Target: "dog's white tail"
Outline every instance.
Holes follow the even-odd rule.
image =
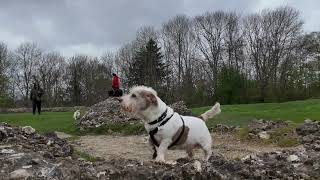
[[[203,119],[205,121],[214,117],[219,114],[220,114],[221,110],[220,107],[220,103],[217,102],[212,108],[199,116],[199,118]]]

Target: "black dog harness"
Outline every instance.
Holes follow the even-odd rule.
[[[159,130],[158,128],[164,125],[172,118],[175,113],[175,112],[170,116],[168,118],[164,119],[167,115],[167,108],[164,113],[156,120],[149,123],[147,124],[152,125],[153,125],[157,123],[161,122],[159,126],[154,129],[150,131],[149,130],[149,134],[153,144],[154,145],[158,147],[159,147],[159,143],[157,141],[154,136],[158,131]],[[180,134],[178,138],[172,143],[171,144],[168,148],[170,148],[178,143],[182,136],[184,132],[185,128],[185,124],[183,118],[180,116],[181,119],[183,124],[181,133]]]

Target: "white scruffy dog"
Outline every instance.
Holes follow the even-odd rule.
[[[80,117],[80,110],[76,110],[73,115],[74,120],[78,120]]]
[[[198,117],[186,116],[181,116],[173,111],[173,109],[167,106],[157,95],[156,91],[149,87],[141,86],[137,86],[132,88],[131,88],[129,93],[120,98],[121,106],[123,110],[130,112],[144,121],[146,129],[150,136],[150,144],[153,145],[155,152],[154,157],[157,162],[165,162],[165,154],[168,149],[184,149],[191,159],[193,156],[193,149],[200,148],[204,150],[204,160],[207,161],[210,157],[212,153],[211,146],[212,142],[210,133],[204,121],[217,115],[221,112],[219,103],[217,103],[209,110]]]

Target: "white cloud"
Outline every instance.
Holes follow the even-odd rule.
[[[8,48],[13,49],[14,49],[22,43],[25,42],[30,41],[32,41],[23,35],[18,34],[14,34],[10,32],[3,30],[0,29],[0,40],[8,45]]]
[[[98,46],[92,43],[82,43],[84,44],[79,44],[69,45],[61,47],[58,47],[54,48],[55,50],[60,52],[65,56],[70,57],[77,54],[84,54],[88,55],[93,56],[101,55],[106,52],[109,51],[115,50],[116,49],[107,45]]]

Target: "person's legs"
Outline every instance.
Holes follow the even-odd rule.
[[[37,107],[39,116],[41,112],[41,101],[37,101]]]
[[[111,90],[108,92],[109,96],[109,97],[113,96],[114,92],[115,91]]]
[[[116,97],[120,97],[120,90],[119,92],[120,89],[119,88],[115,88],[114,91],[114,96]]]
[[[33,115],[35,115],[36,107],[37,105],[36,100],[32,100],[32,105],[33,111]]]

